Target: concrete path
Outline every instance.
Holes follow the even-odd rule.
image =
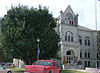
[[[100,73],[100,70],[96,68],[86,68],[86,70],[76,70],[79,71],[90,73]]]
[[[94,68],[86,68],[86,72],[91,73],[100,73],[99,70],[100,69]]]

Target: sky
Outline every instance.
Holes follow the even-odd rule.
[[[26,5],[29,7],[33,7],[36,8],[40,5],[49,7],[50,14],[51,12],[56,19],[60,14],[61,9],[63,11],[63,13],[69,4],[76,15],[78,13],[79,16],[78,19],[79,17],[78,21],[79,25],[95,30],[96,30],[95,19],[95,0],[0,0],[0,17],[3,17],[11,7],[11,5],[14,6],[18,6],[19,4]],[[96,0],[97,16],[97,30],[100,30],[100,1],[98,0]]]

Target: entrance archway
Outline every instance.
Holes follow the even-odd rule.
[[[73,64],[74,62],[74,60],[75,54],[73,50],[68,50],[66,53],[66,60],[67,64]]]

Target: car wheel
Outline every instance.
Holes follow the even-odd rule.
[[[52,73],[50,70],[49,73]]]
[[[58,72],[61,73],[61,70]]]
[[[13,73],[10,71],[6,72],[9,73]]]

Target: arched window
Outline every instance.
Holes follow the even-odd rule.
[[[80,45],[82,45],[82,37],[80,35],[78,36]]]
[[[85,39],[85,44],[86,46],[90,46],[90,39],[91,38],[87,37]]]
[[[67,55],[71,55],[71,51],[67,51],[66,54]]]
[[[67,16],[68,24],[74,25],[73,24],[73,17],[71,13],[67,13],[66,16]]]
[[[65,37],[65,41],[68,41],[73,42],[73,33],[69,31],[67,33],[66,31]]]

